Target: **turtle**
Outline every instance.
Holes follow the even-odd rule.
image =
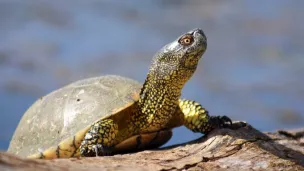
[[[181,91],[185,84],[195,72],[199,62],[207,47],[207,39],[202,29],[197,28],[185,33],[159,50],[154,56],[146,78],[143,84],[126,77],[115,75],[108,75],[80,80],[54,91],[39,99],[26,111],[17,127],[9,146],[8,152],[24,157],[36,159],[50,159],[59,158],[104,156],[131,151],[137,151],[159,147],[166,143],[172,136],[172,129],[183,125],[194,132],[198,132],[206,134],[216,128],[229,127],[232,123],[230,118],[226,116],[210,116],[207,110],[199,103],[193,100],[181,99]]]

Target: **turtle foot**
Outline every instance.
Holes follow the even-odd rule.
[[[232,125],[232,120],[228,117],[224,115],[225,116],[211,116],[209,120],[209,123],[215,127],[216,128],[230,128]]]
[[[94,146],[95,155],[96,157],[101,156],[111,156],[113,154],[111,148],[102,146],[101,144],[98,144]]]

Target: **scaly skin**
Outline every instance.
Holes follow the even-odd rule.
[[[177,108],[178,108],[178,101],[181,95],[181,91],[184,85],[191,77],[195,71],[198,64],[199,60],[206,49],[206,38],[202,30],[196,29],[182,36],[176,41],[166,46],[156,54],[153,60],[148,74],[140,94],[140,98],[138,102],[138,112],[135,113],[133,119],[139,126],[140,133],[151,132],[164,129],[166,124],[173,118]],[[189,44],[184,43],[185,39],[190,40]]]
[[[229,118],[209,117],[208,112],[199,104],[193,101],[183,100],[179,100],[183,86],[191,77],[195,71],[200,58],[206,49],[206,38],[202,30],[196,29],[182,36],[176,41],[166,46],[156,54],[153,60],[148,74],[141,91],[139,100],[132,111],[131,118],[125,121],[128,126],[118,131],[112,129],[108,134],[112,134],[112,138],[109,139],[107,133],[98,133],[99,128],[90,130],[87,134],[85,139],[80,146],[80,152],[82,156],[89,156],[102,155],[106,153],[105,151],[111,151],[111,148],[128,138],[135,135],[154,132],[165,129],[170,129],[173,127],[168,125],[173,118],[175,127],[183,124],[194,132],[198,132],[207,133],[216,127],[220,127],[225,124],[225,121],[231,122]],[[104,127],[103,123],[109,121],[100,121],[100,127]],[[104,141],[105,137],[108,143],[95,143]],[[182,111],[183,116],[179,116],[178,111]],[[118,124],[113,121],[112,124]]]
[[[56,146],[48,149],[43,152],[30,156],[30,158],[46,158],[44,159],[84,156],[106,155],[114,151],[127,150],[145,149],[159,146],[167,142],[170,138],[172,133],[171,129],[178,126],[184,125],[191,130],[195,132],[207,133],[215,128],[226,126],[226,121],[231,124],[231,120],[225,116],[221,117],[217,116],[210,117],[205,109],[198,102],[187,100],[180,100],[181,92],[184,85],[191,77],[195,71],[200,59],[207,47],[206,38],[202,30],[196,29],[183,35],[175,41],[167,45],[158,52],[154,57],[149,71],[147,77],[139,94],[139,99],[136,92],[131,99],[135,100],[134,104],[127,104],[127,106],[122,106],[120,111],[112,112],[116,113],[105,119],[102,119],[85,128],[72,137],[65,140]]]
[[[179,113],[182,113],[183,119],[182,118],[183,125],[187,126],[186,127],[194,132],[198,132],[206,134],[213,130],[213,129],[218,128],[227,127],[232,124],[231,120],[226,116],[209,116],[208,111],[204,108],[198,102],[182,99],[184,100],[179,100],[179,105],[180,109]]]

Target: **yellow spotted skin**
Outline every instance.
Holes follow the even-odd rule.
[[[179,105],[184,115],[184,124],[186,127],[194,132],[208,133],[209,132],[213,129],[214,129],[214,126],[213,125],[209,123],[209,115],[207,110],[203,108],[200,104],[194,101],[188,100],[179,100]]]
[[[179,120],[183,120],[183,125],[194,132],[198,132],[206,134],[213,130],[213,129],[218,128],[229,127],[232,123],[231,119],[226,116],[209,116],[209,112],[200,104],[197,102],[192,100],[180,99],[179,102],[179,110],[177,111],[177,115],[179,115],[184,118]],[[173,121],[175,122],[174,124],[178,123],[177,121]]]
[[[186,82],[190,79],[197,67],[199,60],[207,48],[206,37],[201,29],[195,29],[183,35],[175,41],[167,45],[163,48],[154,56],[150,69],[140,92],[136,92],[130,97],[125,97],[133,100],[133,103],[129,103],[124,106],[118,106],[116,110],[109,117],[103,118],[93,123],[82,130],[72,137],[63,141],[58,145],[38,154],[34,154],[29,158],[46,158],[44,159],[82,156],[86,157],[107,155],[112,152],[116,152],[149,148],[160,146],[169,140],[171,136],[171,129],[178,126],[184,125],[191,130],[195,132],[207,133],[215,128],[224,126],[226,122],[231,122],[229,118],[225,117],[210,117],[205,109],[198,102],[187,100],[180,100],[181,91]]]
[[[105,153],[107,153],[105,151],[113,145],[118,132],[118,125],[114,123],[114,121],[110,119],[106,119],[97,122],[93,124],[88,132],[85,136],[84,139],[81,144],[80,153],[82,154],[86,154],[86,156],[101,156]],[[102,145],[103,146],[99,146],[97,145]]]

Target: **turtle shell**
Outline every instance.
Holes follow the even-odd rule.
[[[74,135],[79,131],[89,126],[97,120],[104,119],[116,114],[116,111],[120,111],[132,105],[138,99],[138,95],[142,85],[138,82],[134,80],[120,76],[108,75],[104,76],[81,80],[70,84],[64,87],[54,91],[47,95],[37,100],[24,114],[14,134],[9,146],[8,152],[24,157],[44,150],[50,147],[58,144],[62,141]]]

